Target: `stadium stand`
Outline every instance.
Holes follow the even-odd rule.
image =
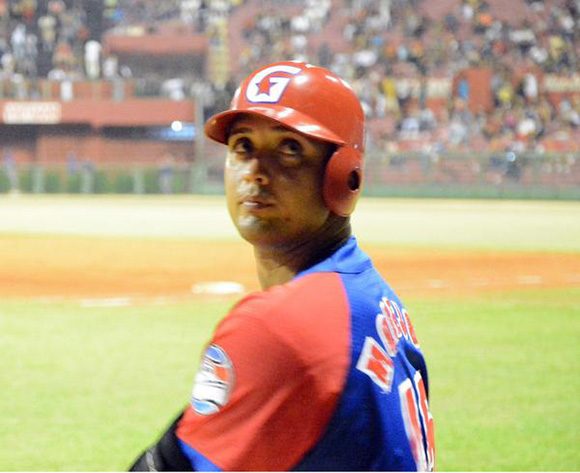
[[[151,164],[161,149],[152,129],[177,121],[194,122],[196,110],[208,113],[225,107],[238,80],[257,64],[280,59],[300,59],[324,65],[350,80],[363,102],[368,120],[369,182],[403,186],[427,183],[435,185],[481,185],[514,182],[524,185],[580,186],[580,99],[578,1],[574,0],[253,0],[102,0],[0,0],[0,97],[3,101],[4,126],[13,131],[16,124],[5,122],[17,102],[62,101],[64,118],[71,112],[75,118],[61,120],[60,131],[42,134],[36,127],[37,147],[20,148],[10,139],[1,142],[12,149],[17,162],[59,155],[62,162],[66,153],[46,145],[65,132],[66,127],[81,126],[87,141],[77,154],[91,154],[93,159],[138,159],[119,150],[119,140],[135,140],[135,132],[126,130],[132,125],[148,128],[139,135],[140,155]],[[86,100],[117,103],[113,116],[126,116],[124,120],[101,117],[111,108],[99,104],[100,117],[88,118],[74,107],[86,107]],[[190,162],[195,159],[185,143],[167,144],[166,150]],[[93,130],[105,128],[118,140],[109,146],[111,135],[100,141]],[[203,102],[197,110],[191,103]]]

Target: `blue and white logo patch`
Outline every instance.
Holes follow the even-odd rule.
[[[202,359],[200,368],[196,376],[193,391],[191,404],[197,414],[204,415],[210,415],[216,413],[228,402],[234,383],[234,375],[233,366],[230,359],[224,350],[218,346],[212,343],[207,349]]]

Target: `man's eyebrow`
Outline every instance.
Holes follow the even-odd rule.
[[[237,127],[232,129],[231,129],[228,135],[231,136],[235,135],[236,134],[241,134],[246,133],[251,131],[251,128],[247,127]]]

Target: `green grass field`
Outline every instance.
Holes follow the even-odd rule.
[[[210,334],[217,317],[225,309],[225,302],[106,308],[84,308],[78,303],[46,303],[14,300],[0,304],[0,343],[3,348],[3,367],[0,373],[0,381],[3,388],[0,398],[0,471],[50,471],[125,470],[141,448],[150,443],[166,421],[186,403],[202,345]]]
[[[133,457],[154,437],[187,400],[201,345],[206,340],[219,316],[232,302],[223,300],[203,303],[183,303],[161,306],[85,308],[76,303],[36,303],[16,301],[2,303],[1,336],[4,363],[0,375],[3,391],[0,401],[0,469],[4,471],[105,471],[126,469]],[[407,300],[429,362],[431,378],[432,409],[437,422],[438,470],[487,471],[576,471],[580,465],[578,442],[579,405],[576,396],[580,387],[577,364],[580,329],[580,291],[546,290],[539,294],[509,293],[491,300],[469,298],[462,300]]]
[[[138,453],[153,441],[174,415],[188,402],[199,354],[214,326],[235,299],[210,297],[161,303],[144,301],[130,306],[88,306],[77,300],[7,299],[0,301],[0,387],[0,471],[124,471]],[[580,471],[579,394],[580,287],[541,288],[476,294],[458,297],[441,296],[407,297],[405,301],[427,357],[431,381],[431,406],[435,419],[439,471]],[[435,247],[490,248],[495,242],[498,248],[513,248],[519,239],[522,250],[579,252],[579,203],[525,203],[526,212],[503,212],[498,202],[450,203],[447,228],[441,220],[445,201],[418,201],[408,225],[414,233],[421,225],[421,209],[430,208],[437,215]],[[34,204],[27,200],[11,203],[0,200],[0,232],[42,235],[43,231],[29,227],[21,207]],[[409,243],[405,238],[405,218],[392,213],[383,222],[386,246],[428,245],[424,235]],[[488,238],[481,240],[481,233],[470,227],[458,236],[461,221],[470,222],[475,212],[482,212]],[[374,217],[361,233],[370,235],[382,221]],[[173,207],[172,201],[159,200],[148,203],[153,209]],[[17,224],[5,223],[11,211],[22,220]],[[395,208],[410,206],[414,202],[396,201]],[[364,207],[362,214],[370,213],[375,201]],[[186,201],[177,202],[180,217]],[[167,236],[148,235],[162,243]],[[66,209],[77,204],[72,198]],[[494,210],[499,214],[494,227]],[[445,240],[444,228],[451,232]]]

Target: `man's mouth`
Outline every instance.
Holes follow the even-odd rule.
[[[251,197],[242,198],[240,203],[242,207],[251,210],[258,210],[270,207],[274,204],[272,202],[266,199]]]

